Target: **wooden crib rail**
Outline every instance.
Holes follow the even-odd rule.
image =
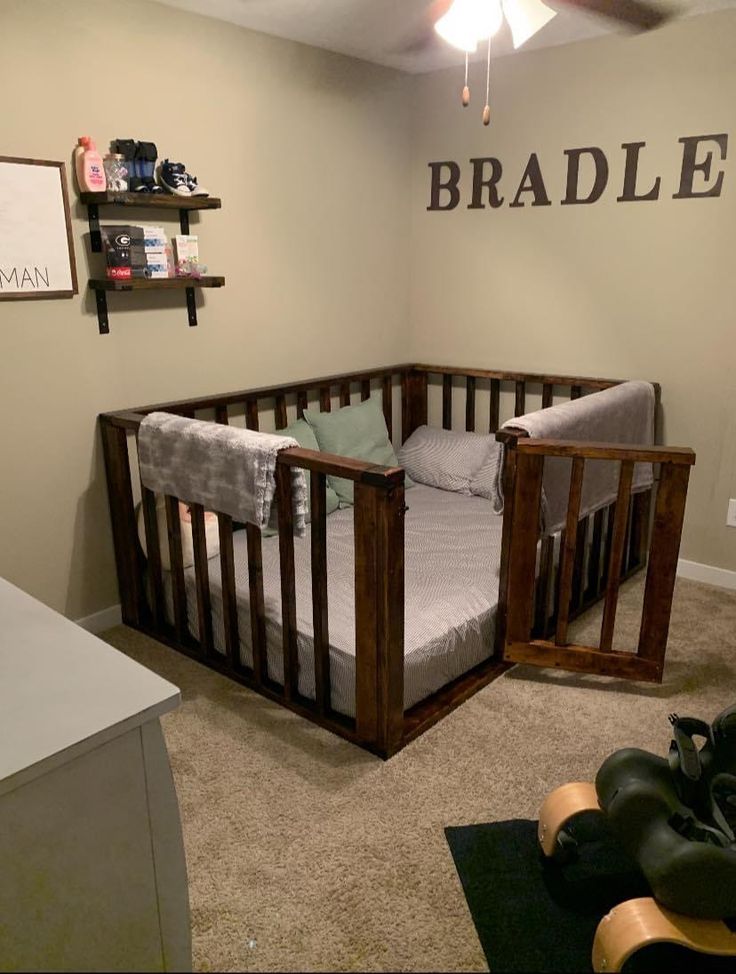
[[[696,458],[691,449],[531,439],[509,434],[505,439],[513,454],[509,476],[514,495],[507,495],[504,528],[508,551],[508,570],[501,582],[505,589],[506,619],[503,652],[505,660],[661,683],[690,469]],[[574,600],[573,583],[580,544],[580,509],[584,468],[587,460],[616,462],[620,467],[618,495],[609,516],[602,627],[598,647],[571,645],[566,638]],[[553,629],[555,638],[532,638],[542,602],[542,614],[546,621],[550,586],[540,586],[537,565],[544,457],[561,457],[572,459],[566,524],[561,537]],[[626,549],[634,545],[648,549],[649,557],[638,645],[635,652],[621,652],[612,650],[614,629],[620,583],[629,566]],[[638,526],[642,536],[632,537],[632,482],[635,462],[659,464],[659,481],[652,525]],[[540,564],[542,572],[552,569],[549,546],[551,539],[542,539]],[[589,558],[601,558],[601,538],[589,548]]]
[[[507,419],[523,415],[531,409],[546,408],[554,404],[555,396],[573,399],[617,385],[626,380],[547,373],[528,373],[506,370],[493,370],[465,367],[418,364],[407,368],[403,375],[403,416],[402,431],[404,440],[420,425],[427,423],[429,383],[440,381],[442,388],[442,427],[453,430],[453,394],[460,386],[464,395],[463,428],[469,432],[480,432],[478,403],[482,393],[489,401],[488,433],[496,433]],[[502,407],[502,393],[507,391],[513,395],[513,412]],[[659,384],[653,383],[655,394],[659,398]]]
[[[188,608],[178,497],[165,497],[166,527],[171,566],[170,589],[173,616],[168,619],[155,494],[140,485],[147,558],[138,540],[130,456],[135,447],[143,413],[129,411],[101,416],[112,525],[124,621],[276,701],[386,758],[401,747],[403,732],[404,560],[404,470],[294,447],[279,453],[275,481],[278,513],[283,683],[270,679],[268,669],[261,530],[246,524],[250,640],[252,648],[252,667],[242,664],[231,516],[217,512],[222,586],[222,621],[225,653],[216,648],[204,511],[201,505],[190,504],[194,561],[194,604]],[[328,474],[354,482],[356,678],[355,719],[347,718],[331,710],[331,688],[327,575],[326,480]],[[315,701],[302,696],[299,691],[294,536],[291,471],[295,466],[311,473],[311,593],[314,635]],[[196,639],[189,631],[189,617],[197,618]]]

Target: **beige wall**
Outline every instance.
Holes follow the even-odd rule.
[[[0,12],[0,86],[4,92],[0,155],[68,160],[78,135],[91,134],[101,147],[115,137],[155,140],[161,153],[183,161],[225,205],[191,226],[200,236],[200,253],[212,271],[228,277],[226,289],[206,293],[197,328],[189,329],[183,297],[126,295],[111,301],[111,335],[99,337],[93,302],[85,291],[89,268],[83,211],[74,205],[74,237],[82,294],[73,300],[0,303],[0,399],[4,413],[0,491],[0,574],[73,618],[92,613],[118,601],[96,420],[98,412],[168,398],[220,391],[404,360],[407,340],[408,138],[402,75],[146,2],[3,0]],[[146,211],[146,222],[159,222],[159,215]]]
[[[637,39],[607,39],[502,59],[494,65],[493,124],[487,131],[480,123],[482,68],[476,65],[473,108],[464,113],[457,104],[461,70],[414,78],[138,0],[89,6],[77,1],[4,0],[0,14],[0,80],[5,94],[0,154],[68,160],[78,134],[91,133],[101,147],[116,136],[155,140],[162,154],[184,160],[225,205],[192,225],[209,268],[228,277],[225,290],[206,293],[197,329],[189,329],[181,297],[127,295],[111,300],[111,335],[99,337],[93,303],[84,286],[89,270],[85,214],[74,204],[74,236],[82,294],[71,301],[0,303],[0,399],[5,411],[0,488],[0,574],[73,618],[92,613],[118,601],[96,422],[100,410],[408,359],[651,378],[663,383],[667,440],[696,447],[699,458],[691,489],[683,555],[696,561],[736,570],[736,532],[724,526],[727,498],[736,492],[736,426],[732,404],[734,193],[730,159],[721,199],[675,201],[683,136],[730,131],[736,92],[736,13],[707,16]],[[553,207],[467,211],[471,156],[498,156],[506,167],[501,189],[512,197],[530,152],[539,153]],[[606,150],[612,181],[602,201],[590,207],[559,207],[565,185],[564,149],[593,144]],[[617,204],[623,164],[622,141],[647,140],[641,178],[662,175],[662,199],[655,203]],[[430,160],[455,159],[463,165],[463,201],[453,213],[427,213]]]
[[[736,155],[736,59],[736,13],[721,13],[679,23],[648,36],[609,38],[500,59],[493,67],[492,125],[485,130],[480,122],[485,84],[482,65],[473,67],[473,106],[465,112],[459,105],[462,68],[415,79],[413,113],[412,358],[453,364],[652,379],[662,382],[666,442],[695,447],[698,456],[689,499],[682,557],[736,570],[736,530],[725,527],[727,499],[736,495],[736,425],[734,368],[736,304],[736,173],[729,157],[721,198],[675,201],[682,155],[679,137],[728,132],[730,157]],[[509,202],[514,196],[530,152],[538,152],[552,207],[468,211],[471,157],[497,156],[505,166],[501,187]],[[565,148],[599,145],[608,157],[612,177],[607,192],[595,206],[560,206],[566,183]],[[429,212],[429,162],[451,159],[463,165],[462,204],[452,212]],[[640,168],[643,189],[648,190],[657,174],[663,176],[659,202],[617,203],[623,179],[623,142],[647,141]]]

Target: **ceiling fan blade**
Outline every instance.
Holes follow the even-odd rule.
[[[644,0],[560,0],[564,4],[606,17],[617,21],[636,30],[649,30],[660,26],[673,17],[673,13],[662,9]]]
[[[409,37],[404,39],[399,46],[393,49],[393,53],[400,54],[415,54],[424,52],[436,42],[437,36],[434,31],[434,25],[451,7],[453,0],[433,0],[428,5],[422,16],[420,24]]]

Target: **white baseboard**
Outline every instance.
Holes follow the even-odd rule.
[[[728,589],[736,590],[736,571],[720,568],[679,558],[677,574],[681,577]]]
[[[82,628],[93,633],[99,633],[121,624],[122,620],[121,613],[121,606],[117,604],[86,617],[75,620],[76,624]]]

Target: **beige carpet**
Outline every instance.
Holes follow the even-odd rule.
[[[518,667],[479,693],[387,764],[135,632],[120,626],[105,635],[108,642],[182,687],[184,706],[163,721],[180,801],[190,880],[195,969],[200,970],[487,970],[443,834],[443,826],[516,818],[534,818],[545,793],[564,781],[591,778],[606,755],[618,746],[635,745],[665,753],[669,742],[668,712],[711,717],[736,700],[736,595],[688,581],[678,582],[664,686],[655,687]],[[642,587],[636,581],[624,589],[620,611],[620,642],[633,633]],[[596,624],[591,618],[578,628],[578,638]]]

